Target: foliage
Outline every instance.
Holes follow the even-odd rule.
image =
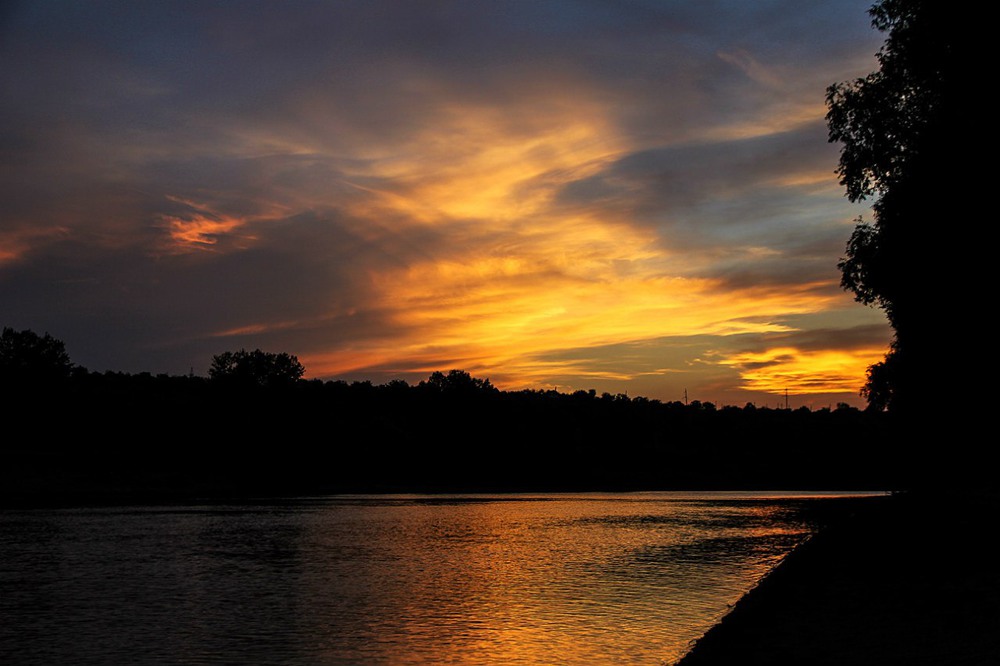
[[[873,26],[888,35],[876,57],[880,68],[862,79],[831,85],[827,91],[829,141],[842,144],[837,172],[851,202],[872,198],[873,223],[859,221],[846,246],[846,256],[840,261],[841,283],[859,302],[884,309],[895,332],[893,370],[881,363],[869,370],[869,382],[862,394],[887,408],[902,401],[901,396],[918,392],[915,383],[920,380],[916,367],[935,365],[932,355],[943,327],[928,314],[927,297],[940,289],[940,275],[968,270],[959,264],[955,237],[941,233],[941,219],[954,213],[954,192],[960,181],[954,173],[955,151],[954,130],[960,106],[956,101],[957,36],[949,11],[939,3],[927,0],[879,0],[870,11]]]
[[[73,367],[63,342],[54,338],[47,333],[41,336],[30,330],[17,331],[8,327],[4,327],[0,339],[0,377],[3,381],[21,385],[28,384],[41,384],[64,380],[69,377]]]
[[[337,492],[469,492],[760,487],[898,487],[906,472],[897,465],[911,440],[887,435],[890,415],[839,406],[834,410],[715,407],[711,402],[668,402],[589,391],[524,390],[502,391],[462,371],[438,373],[419,385],[313,380],[297,382],[293,391],[253,390],[215,378],[121,373],[74,373],[68,389],[17,402],[14,412],[23,423],[38,424],[28,435],[0,440],[0,450],[12,478],[25,480],[20,489],[44,500],[60,493],[81,497],[135,493],[134,497],[304,495]],[[0,504],[19,489],[0,483]],[[42,434],[45,447],[28,446]]]
[[[931,130],[943,104],[951,47],[931,5],[936,3],[922,0],[881,0],[870,9],[874,28],[889,34],[877,56],[880,69],[852,82],[831,85],[827,90],[829,140],[843,144],[838,172],[851,200],[857,201],[886,192],[908,177],[912,162],[921,153],[926,133]]]
[[[454,369],[449,371],[447,375],[439,371],[432,373],[426,382],[421,382],[419,385],[442,393],[459,394],[487,393],[496,391],[489,379],[482,379],[473,377],[467,372],[460,370]]]
[[[892,403],[897,381],[894,376],[899,359],[898,352],[893,349],[888,353],[883,361],[875,363],[868,368],[866,384],[860,394],[867,399],[870,410],[882,411],[888,408]]]
[[[893,467],[905,442],[876,452],[871,442],[883,439],[889,415],[846,408],[813,410],[721,407],[695,400],[688,404],[580,390],[570,394],[549,390],[502,391],[462,370],[435,373],[414,387],[399,379],[380,386],[368,381],[298,381],[305,370],[293,355],[241,350],[215,356],[210,378],[113,372],[93,373],[69,365],[61,341],[5,328],[0,339],[0,361],[30,357],[24,350],[44,350],[47,366],[61,369],[33,385],[42,392],[0,382],[9,413],[32,428],[0,441],[0,450],[9,473],[0,487],[0,506],[6,501],[89,501],[94,497],[126,499],[216,495],[301,494],[341,492],[468,492],[785,486],[789,484],[894,486],[903,473]],[[303,433],[320,432],[334,422],[338,428],[333,438],[288,437],[290,423]],[[295,384],[292,391],[254,389]],[[810,441],[809,455],[803,455],[802,441]]]
[[[305,369],[295,356],[284,353],[270,353],[256,349],[249,352],[243,349],[237,352],[225,352],[213,357],[209,375],[213,381],[246,386],[268,387],[269,388],[292,385],[303,376]]]

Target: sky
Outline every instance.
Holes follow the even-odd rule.
[[[417,382],[437,370],[463,369],[504,389],[589,390],[661,399],[782,405],[820,407],[843,401],[860,406],[866,367],[883,356],[892,334],[881,311],[860,305],[840,288],[837,265],[856,219],[870,210],[847,200],[835,172],[840,147],[827,143],[825,88],[873,71],[883,36],[870,26],[869,0],[697,1],[617,0],[242,2],[46,2],[5,2],[0,12],[0,325],[49,333],[64,342],[73,361],[92,370],[206,375],[214,354],[243,348],[296,354],[310,378]]]

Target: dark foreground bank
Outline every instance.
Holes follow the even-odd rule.
[[[993,534],[999,502],[996,492],[937,495],[926,493],[893,497],[858,512],[849,520],[833,525],[796,550],[755,589],[746,595],[723,621],[702,638],[677,666],[756,665],[781,666],[865,666],[918,665],[963,666],[1000,664],[1000,579]]]

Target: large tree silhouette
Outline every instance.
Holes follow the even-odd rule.
[[[853,291],[858,301],[883,308],[896,335],[885,361],[870,368],[864,393],[872,406],[913,413],[928,406],[927,402],[947,388],[952,371],[957,368],[954,312],[964,290],[971,288],[969,259],[964,249],[969,239],[949,226],[959,223],[963,180],[961,152],[969,149],[958,136],[969,131],[964,98],[969,94],[958,85],[967,81],[960,69],[969,67],[960,54],[959,31],[954,28],[956,9],[934,0],[880,0],[870,10],[873,26],[888,35],[877,57],[880,68],[862,79],[830,86],[827,91],[829,140],[842,144],[838,173],[851,201],[873,200],[873,222],[859,221],[847,245],[846,256],[840,263],[843,287]]]

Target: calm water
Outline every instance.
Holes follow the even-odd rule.
[[[669,664],[811,529],[799,511],[803,504],[839,500],[723,494],[640,493],[626,494],[451,496],[343,496],[248,504],[0,512],[0,664],[102,663],[487,664]]]

